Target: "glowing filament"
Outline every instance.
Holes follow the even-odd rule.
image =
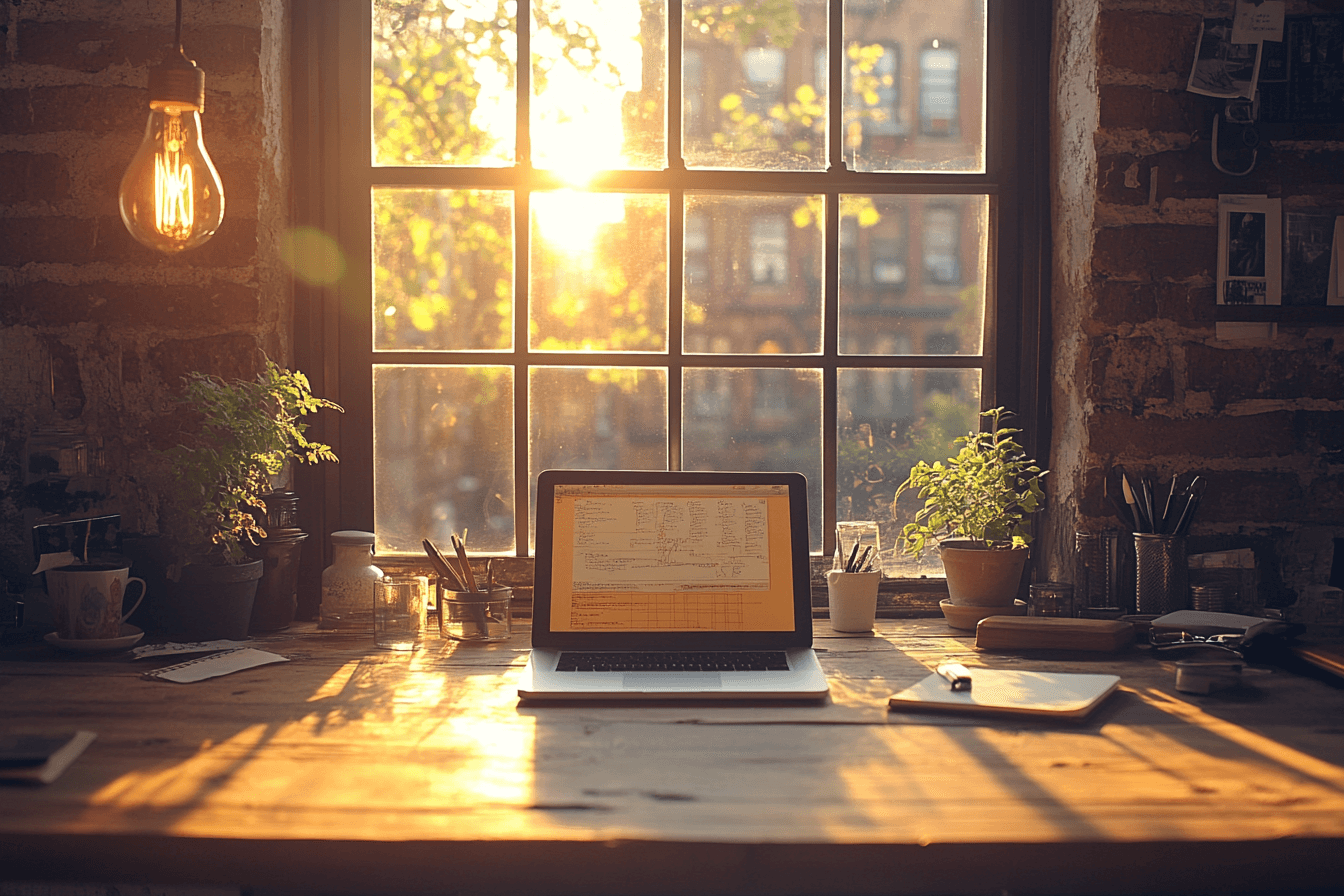
[[[182,157],[186,139],[180,115],[170,113],[166,118],[162,149],[154,157],[154,189],[156,230],[165,235],[183,240],[190,235],[194,223],[193,182],[192,165]]]

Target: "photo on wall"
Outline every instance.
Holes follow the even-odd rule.
[[[1223,305],[1277,305],[1281,303],[1282,217],[1280,200],[1261,195],[1219,195],[1219,232],[1217,278],[1217,303]]]
[[[1285,214],[1283,285],[1282,304],[1296,306],[1326,306],[1331,292],[1331,264],[1337,221],[1342,218],[1334,214],[1294,213]]]
[[[1189,92],[1220,98],[1239,98],[1252,99],[1255,95],[1261,55],[1260,42],[1232,43],[1233,20],[1229,18],[1204,19],[1187,87]]]

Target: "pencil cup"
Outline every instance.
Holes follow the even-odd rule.
[[[511,633],[511,610],[512,588],[497,587],[490,591],[461,592],[448,589],[440,581],[438,595],[440,633],[444,638],[465,642],[495,642],[507,640]]]
[[[880,571],[849,573],[833,569],[827,573],[830,626],[837,632],[850,633],[870,632],[874,627]]]
[[[1136,577],[1136,613],[1140,615],[1161,615],[1178,610],[1189,608],[1187,561],[1184,537],[1143,533],[1135,533]]]
[[[874,521],[848,521],[837,523],[836,529],[837,539],[837,547],[833,568],[845,572],[881,571],[879,531],[878,524]]]
[[[386,575],[377,580],[374,585],[374,621],[375,643],[380,648],[396,650],[412,650],[419,644],[422,634],[428,590],[428,580],[427,576],[403,575]]]

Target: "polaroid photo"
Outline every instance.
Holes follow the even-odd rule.
[[[1223,305],[1281,305],[1282,275],[1282,223],[1281,200],[1261,195],[1219,195],[1218,215],[1219,231],[1217,275],[1217,303]]]
[[[1261,43],[1232,43],[1232,20],[1228,18],[1204,19],[1186,90],[1199,94],[1221,98],[1254,98],[1259,70],[1261,51]]]

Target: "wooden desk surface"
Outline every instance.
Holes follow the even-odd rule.
[[[826,705],[519,706],[514,685],[529,643],[525,631],[504,644],[478,648],[437,641],[409,655],[376,650],[369,637],[314,632],[310,626],[259,640],[292,660],[186,686],[141,678],[148,661],[58,654],[43,643],[0,651],[0,726],[13,731],[95,730],[99,739],[56,783],[45,787],[0,789],[0,879],[229,884],[326,893],[656,893],[1202,892],[1344,885],[1344,689],[1277,669],[1253,670],[1240,689],[1196,697],[1174,691],[1174,654],[986,654],[940,620],[881,620],[875,637],[838,637],[820,620],[816,640],[833,687]],[[973,666],[1118,673],[1122,689],[1080,725],[888,713],[885,699],[950,658]]]

